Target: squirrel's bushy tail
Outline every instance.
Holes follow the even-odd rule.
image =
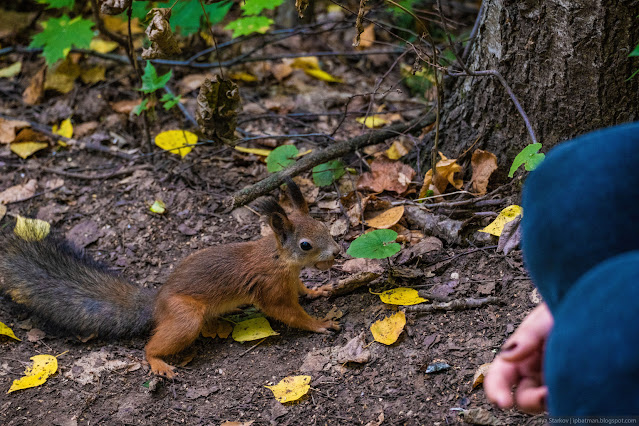
[[[153,306],[154,291],[136,287],[87,256],[79,252],[68,243],[49,236],[40,241],[25,241],[9,231],[0,235],[0,291],[10,297],[13,301],[26,307],[49,324],[68,332],[84,337],[94,334],[101,338],[111,338],[134,335],[150,330]]]

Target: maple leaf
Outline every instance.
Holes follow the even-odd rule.
[[[203,17],[203,12],[198,0],[181,0],[172,8],[172,17],[170,21],[171,27],[174,32],[179,32],[182,36],[187,36],[195,33],[199,30],[201,21]],[[221,2],[203,6],[212,25],[221,21],[226,15],[233,3],[234,2]]]
[[[272,10],[276,7],[282,4],[283,0],[247,0],[244,5],[241,6],[244,15],[257,15],[264,10]]]
[[[34,36],[32,41],[29,47],[42,47],[45,59],[48,66],[54,65],[57,61],[66,57],[72,47],[81,48],[89,48],[91,40],[94,34],[91,28],[95,25],[91,21],[83,19],[80,15],[72,20],[65,14],[58,18],[51,18],[42,24],[44,30]]]
[[[239,18],[229,24],[223,28],[233,30],[233,38],[251,34],[255,32],[260,33],[265,33],[273,22],[273,20],[269,18],[261,16],[249,16],[245,17]]]
[[[46,4],[48,5],[47,9],[56,8],[62,8],[66,7],[70,9],[74,8],[75,0],[37,0],[38,3],[42,4]]]
[[[154,92],[159,89],[165,86],[172,76],[172,70],[162,76],[158,76],[155,68],[150,61],[147,61],[147,64],[144,70],[144,74],[142,76],[142,87],[138,89],[138,90],[148,94]]]

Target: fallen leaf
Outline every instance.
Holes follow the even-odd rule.
[[[256,76],[244,71],[236,71],[238,72],[233,72],[229,73],[229,77],[233,80],[241,81],[246,82],[255,82],[259,80]]]
[[[505,208],[501,211],[496,219],[490,224],[484,228],[478,231],[492,234],[490,235],[500,236],[504,228],[505,224],[511,221],[515,220],[518,215],[523,215],[523,210],[520,206],[516,205],[512,205]]]
[[[382,127],[388,123],[388,121],[378,115],[370,115],[368,116],[355,118],[357,122],[364,125],[369,128],[378,128]]]
[[[87,69],[82,69],[80,76],[82,82],[89,85],[97,83],[105,80],[106,67],[98,65]]]
[[[170,130],[158,134],[155,138],[155,144],[162,149],[175,154],[179,155],[183,158],[194,148],[190,145],[197,143],[198,137],[193,133],[182,130]]]
[[[420,191],[419,198],[425,198],[429,190],[433,191],[436,196],[444,193],[449,183],[457,189],[461,188],[463,184],[463,179],[455,178],[455,174],[461,171],[461,166],[457,164],[456,159],[449,159],[440,152],[441,160],[436,165],[437,174],[433,182],[433,173],[431,168],[425,175],[423,185]]]
[[[240,152],[247,153],[249,153],[261,156],[268,157],[272,150],[255,148],[248,148],[237,146],[235,146],[234,149]]]
[[[136,106],[137,107],[142,101],[142,99],[135,99],[133,100],[127,100],[115,102],[110,104],[112,109],[117,113],[130,114]]]
[[[59,126],[57,125],[53,125],[52,128],[52,132],[55,134],[62,136],[66,138],[71,138],[73,135],[73,128],[70,117],[69,118],[62,121]]]
[[[99,53],[108,53],[116,49],[119,45],[117,42],[104,40],[98,38],[94,38],[90,43],[90,49]]]
[[[42,98],[44,94],[44,83],[46,75],[47,69],[46,65],[32,77],[29,85],[23,93],[23,101],[28,105],[36,105]]]
[[[60,178],[53,178],[46,181],[44,186],[46,191],[51,191],[59,188],[63,186],[64,184],[64,180]]]
[[[197,97],[196,118],[200,130],[206,138],[218,140],[228,145],[234,146],[236,137],[235,133],[238,115],[242,108],[240,93],[237,84],[230,79],[214,76],[210,79],[205,79],[201,86]]]
[[[25,369],[25,376],[14,381],[7,393],[10,393],[19,390],[39,386],[45,383],[48,377],[55,373],[58,367],[57,359],[53,356],[49,355],[37,355],[30,358],[33,362],[33,365]]]
[[[280,64],[276,64],[271,67],[271,72],[276,79],[281,82],[293,72],[293,69],[291,65],[286,63],[278,63]]]
[[[303,69],[304,73],[318,80],[333,83],[343,83],[343,79],[336,77],[332,75],[327,72],[320,69]]]
[[[476,388],[479,385],[483,383],[484,379],[485,376],[488,371],[491,364],[492,363],[485,363],[478,367],[474,374],[472,384],[472,389]]]
[[[0,118],[0,143],[9,143],[13,142],[16,138],[17,130],[19,130],[26,127],[30,127],[30,123],[20,120],[9,120]]]
[[[395,343],[403,330],[406,323],[405,313],[402,311],[398,311],[397,313],[376,322],[371,325],[370,329],[374,337],[375,341],[388,345]]]
[[[344,235],[348,230],[349,226],[348,227],[348,223],[344,218],[340,218],[331,224],[329,231],[331,235],[331,236],[336,237]]]
[[[474,408],[472,409],[465,409],[459,410],[458,414],[462,417],[465,423],[481,425],[499,425],[504,424],[487,410],[482,408]]]
[[[371,172],[363,173],[358,180],[357,187],[360,190],[368,190],[378,193],[384,191],[392,191],[401,194],[407,191],[408,187],[416,173],[410,166],[398,161],[393,161],[383,158],[379,158],[370,163]]]
[[[337,349],[336,357],[336,361],[341,364],[349,362],[361,363],[365,363],[369,361],[371,357],[371,353],[367,346],[368,346],[365,339],[365,332],[361,332],[358,336],[348,341],[343,347]]]
[[[22,63],[18,61],[9,66],[0,69],[0,78],[10,78],[14,77],[20,73],[22,68]]]
[[[165,203],[160,200],[155,200],[153,204],[151,205],[150,210],[152,212],[158,214],[164,214],[166,207]]]
[[[441,251],[443,248],[443,244],[441,240],[436,237],[430,236],[423,239],[418,243],[414,245],[409,248],[402,251],[397,261],[398,264],[404,264],[416,257],[420,257],[430,253],[435,253]]]
[[[236,341],[240,342],[256,340],[275,335],[280,334],[274,331],[273,331],[267,319],[263,317],[255,318],[240,322],[233,327],[232,338]]]
[[[283,403],[295,401],[307,394],[310,389],[311,376],[303,375],[298,376],[290,376],[283,379],[276,385],[268,386],[267,384],[265,387],[271,390],[277,400],[281,403]]]
[[[388,229],[377,229],[361,235],[352,242],[347,250],[347,254],[356,258],[383,259],[392,256],[401,250],[401,245],[395,242],[398,235],[396,232]]]
[[[429,301],[423,298],[418,295],[418,290],[411,288],[405,288],[397,288],[385,291],[379,294],[381,302],[388,304],[407,306],[418,304]]]
[[[0,322],[0,335],[4,335],[12,338],[16,340],[21,341],[21,339],[17,338],[14,333],[12,329],[5,325],[4,323]]]
[[[99,18],[103,20],[104,25],[106,29],[112,32],[118,33],[125,36],[128,36],[128,21],[118,16],[102,15]],[[144,33],[144,28],[140,25],[138,17],[131,20],[131,34],[140,34]]]
[[[370,227],[380,229],[386,229],[390,228],[394,225],[399,222],[402,217],[404,213],[404,206],[397,206],[382,212],[374,217],[366,220],[366,224]]]
[[[371,272],[381,274],[384,272],[384,267],[382,266],[381,261],[377,259],[356,258],[354,259],[350,259],[344,262],[342,266],[342,271],[350,273]]]
[[[65,233],[66,239],[72,243],[74,247],[81,249],[98,240],[103,234],[100,230],[97,223],[90,219],[86,219],[78,223]]]
[[[389,149],[385,151],[386,156],[391,160],[397,160],[410,152],[412,145],[407,144],[400,140],[395,140]]]
[[[364,30],[359,36],[359,42],[357,46],[357,50],[363,50],[370,47],[375,41],[375,25],[376,24],[372,23],[365,27],[364,26]]]
[[[30,342],[36,342],[43,339],[46,335],[44,331],[41,330],[36,328],[33,328],[27,332],[27,340]]]
[[[227,421],[223,422],[220,426],[250,426],[255,422],[252,420],[250,421],[245,422],[231,421]]]
[[[10,146],[11,151],[23,159],[27,158],[33,154],[38,151],[46,148],[49,146],[48,143],[40,142],[20,142],[16,143],[12,143]]]
[[[72,57],[68,57],[53,69],[53,70],[47,72],[44,84],[44,90],[54,90],[63,94],[69,93],[73,89],[75,81],[81,74],[81,67],[70,58]]]
[[[93,132],[98,128],[99,124],[97,121],[91,121],[79,124],[74,127],[74,135],[78,138],[88,135]]]
[[[0,192],[0,204],[7,204],[11,203],[25,200],[31,197],[35,194],[37,186],[37,181],[34,179],[32,179],[27,182],[28,183],[16,185],[8,188],[2,192]]]
[[[0,220],[4,217],[7,211],[7,207],[3,204],[0,204]]]
[[[191,74],[187,75],[180,80],[177,85],[179,89],[178,93],[183,95],[200,88],[204,81],[213,77],[213,74],[207,73],[203,73],[201,74]]]
[[[490,176],[498,168],[497,163],[497,157],[489,152],[478,149],[473,152],[471,162],[472,170],[471,185],[472,189],[476,194],[481,195],[486,194]]]
[[[507,255],[513,250],[519,247],[521,240],[521,227],[520,225],[522,217],[520,214],[515,219],[505,224],[499,237],[497,251],[498,253],[501,252],[505,255]]]
[[[98,351],[93,351],[76,360],[71,367],[64,370],[64,377],[80,384],[85,385],[99,382],[101,377],[114,371],[131,371],[130,368],[134,371],[137,367],[135,362],[125,361],[116,356],[105,348]]]
[[[44,220],[26,218],[19,215],[15,218],[17,219],[14,229],[14,233],[24,240],[27,241],[38,241],[43,239],[50,233],[50,224]]]

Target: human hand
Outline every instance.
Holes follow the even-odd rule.
[[[516,404],[522,411],[533,414],[543,412],[546,405],[547,388],[544,384],[542,366],[545,344],[553,325],[553,316],[544,302],[532,311],[528,315],[509,339],[503,345],[501,351],[491,364],[483,385],[488,399],[502,409],[509,408]],[[514,394],[513,396],[512,387],[516,387]]]

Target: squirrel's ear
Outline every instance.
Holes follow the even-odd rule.
[[[291,237],[294,231],[294,226],[285,214],[277,212],[273,212],[270,218],[270,225],[281,245],[285,244],[287,240]]]
[[[289,199],[297,210],[304,214],[309,214],[309,209],[307,203],[301,191],[297,185],[292,179],[291,177],[287,176],[285,178],[285,182],[287,186],[287,193]]]

